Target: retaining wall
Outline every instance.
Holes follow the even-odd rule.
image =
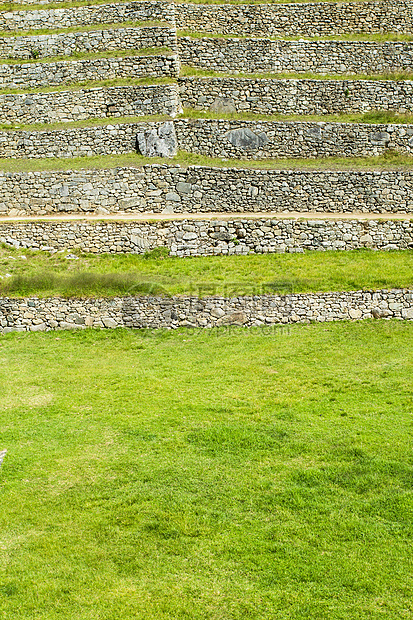
[[[365,33],[398,32],[411,33],[413,29],[413,3],[409,0],[388,0],[368,2],[346,2],[342,3],[330,2],[275,4],[226,5],[178,4],[176,8],[177,28],[198,31],[216,32],[223,34],[255,36],[317,36],[347,33]]]
[[[180,111],[180,106],[176,84],[160,84],[158,85],[124,86],[86,89],[71,91],[24,94],[10,94],[0,95],[0,116],[3,124],[12,124],[19,123],[23,124],[44,123],[77,121],[92,118],[138,116],[156,114],[175,116]]]
[[[281,158],[281,157],[306,158],[337,156],[343,157],[376,156],[390,150],[408,154],[413,153],[413,125],[401,125],[311,122],[241,121],[208,120],[204,119],[194,120],[177,119],[174,124],[180,150],[214,157],[250,159]]]
[[[180,150],[215,157],[254,160],[285,157],[300,158],[305,157],[310,158],[334,156],[351,157],[377,156],[388,150],[409,154],[413,152],[413,125],[397,125],[371,124],[251,121],[194,120],[179,119],[173,121]],[[161,126],[156,122],[146,122],[38,131],[0,131],[0,158],[13,158],[74,157],[117,154],[136,152],[136,134]]]
[[[169,27],[144,27],[140,28],[127,27],[81,32],[67,32],[52,34],[11,37],[0,37],[0,58],[6,59],[11,58],[29,59],[34,58],[62,56],[70,56],[77,52],[87,53],[108,52],[116,50],[140,49],[156,47],[166,47],[176,52],[176,35],[175,30]]]
[[[284,72],[330,74],[380,74],[413,71],[413,42],[334,41],[275,41],[263,39],[231,39],[178,37],[178,51],[182,64],[198,68],[226,73],[234,73],[238,72],[251,73],[267,72],[280,73]]]
[[[0,132],[0,158],[26,158],[33,159],[57,157],[59,158],[122,154],[136,152],[136,133],[147,125],[143,123],[118,124],[44,131],[12,131]]]
[[[136,56],[113,58],[84,59],[80,60],[43,63],[7,64],[0,64],[0,89],[21,89],[25,90],[53,86],[58,86],[74,84],[81,84],[90,81],[153,77],[177,77],[179,73],[179,61],[177,55],[151,55],[149,56]]]
[[[20,299],[0,298],[0,332],[7,333],[14,331],[47,331],[53,329],[80,329],[88,327],[113,328],[119,327],[142,328],[160,328],[175,329],[179,327],[199,327],[208,328],[233,325],[250,327],[279,324],[318,322],[375,318],[394,318],[408,320],[413,320],[413,291],[408,289],[340,292],[318,294],[274,295],[265,295],[250,297],[213,297],[199,298],[194,296],[156,297],[137,297],[106,299],[88,299],[84,300],[56,298],[42,299],[32,298]]]
[[[339,80],[281,79],[209,78],[185,77],[178,79],[181,102],[183,107],[218,112],[241,112],[245,111],[262,114],[315,114],[360,113],[372,110],[390,110],[402,113],[413,111],[413,81],[399,81]]]
[[[0,30],[7,31],[67,28],[101,23],[105,24],[120,23],[127,21],[162,21],[175,24],[174,9],[174,3],[162,2],[141,1],[137,2],[116,3],[91,6],[75,6],[71,8],[41,9],[22,11],[0,12]]]
[[[70,221],[0,222],[0,242],[15,246],[47,251],[78,248],[84,252],[103,253],[135,253],[140,254],[152,249],[165,246],[169,249],[172,256],[202,256],[235,254],[301,252],[305,250],[351,250],[363,248],[382,250],[396,250],[413,248],[413,222],[409,220],[306,220],[273,218],[252,219],[246,219],[214,220],[167,220],[149,222],[129,221]]]
[[[130,167],[101,170],[53,171],[8,173],[0,172],[0,215],[21,216],[75,213],[159,213],[165,210],[171,213],[204,213],[220,211],[228,213],[275,212],[336,212],[413,213],[413,170],[354,171],[226,169],[192,166],[185,169],[172,165],[148,165],[141,168]]]

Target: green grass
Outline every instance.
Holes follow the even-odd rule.
[[[42,93],[63,92],[84,90],[92,88],[118,87],[125,86],[133,86],[137,87],[147,85],[155,86],[156,85],[177,83],[177,80],[169,77],[161,77],[157,78],[153,77],[146,77],[144,78],[131,78],[115,79],[99,80],[93,81],[91,80],[79,83],[75,83],[65,84],[61,86],[54,86],[39,88],[30,88],[30,93]],[[0,96],[7,94],[28,94],[28,89],[16,88],[18,89],[0,89]]]
[[[107,125],[122,124],[130,124],[146,122],[155,122],[170,120],[171,117],[164,115],[144,115],[142,116],[93,118],[77,121],[63,123],[59,122],[53,123],[40,123],[24,125],[24,124],[13,125],[7,124],[0,124],[0,130],[2,131],[11,132],[16,130],[23,131],[38,131],[61,130],[68,130],[79,127],[98,127]]]
[[[171,55],[175,53],[169,47],[151,47],[149,48],[118,50],[112,50],[105,52],[92,53],[80,52],[74,52],[68,56],[42,57],[24,59],[20,58],[4,59],[0,59],[0,65],[18,65],[30,63],[49,63],[66,61],[87,60],[91,60],[103,58],[113,58],[128,57],[166,55]]]
[[[288,115],[278,114],[270,115],[245,112],[226,113],[195,110],[187,108],[178,118],[227,120],[268,121],[278,121],[323,122],[383,124],[409,124],[413,123],[413,113],[402,114],[394,111],[373,111],[362,114],[337,114],[315,115]],[[38,131],[63,130],[81,127],[86,127],[149,122],[159,122],[172,119],[165,115],[154,114],[128,117],[116,117],[92,118],[79,121],[66,122],[22,124],[0,123],[0,131]]]
[[[167,248],[160,248],[146,255],[97,255],[77,253],[79,260],[66,260],[67,251],[50,255],[45,252],[11,249],[3,245],[0,253],[0,296],[26,296],[35,294],[44,297],[56,295],[70,296],[111,296],[124,295],[131,291],[141,294],[160,292],[167,295],[182,294],[223,294],[227,296],[242,294],[275,293],[298,293],[387,288],[413,287],[413,250],[382,252],[367,250],[347,251],[307,252],[303,254],[194,257],[190,258],[168,257]],[[4,278],[7,273],[13,277]]]
[[[271,332],[244,329],[170,332],[94,331],[7,335],[0,340],[0,442],[9,451],[0,472],[1,507],[0,512],[0,609],[3,617],[18,620],[114,620],[134,618],[138,620],[393,620],[413,616],[413,589],[411,543],[413,532],[413,468],[411,439],[413,323],[397,321],[302,325]]]
[[[238,112],[230,113],[214,112],[185,108],[182,117],[187,118],[211,119],[222,120],[241,120],[290,121],[315,122],[361,123],[375,124],[408,124],[413,123],[413,113],[398,113],[397,111],[381,110],[373,110],[366,113],[338,114],[258,114],[251,112]]]
[[[132,167],[139,167],[150,164],[177,164],[184,168],[194,165],[200,166],[245,169],[274,170],[278,169],[311,170],[371,170],[410,169],[413,165],[413,156],[404,156],[390,150],[380,157],[300,159],[278,159],[253,161],[230,159],[211,158],[206,156],[180,151],[176,157],[168,159],[162,158],[146,158],[134,153],[117,156],[97,156],[60,159],[52,158],[35,160],[19,159],[0,159],[0,170],[4,172],[50,171],[57,170],[100,169],[131,166]]]
[[[340,34],[328,36],[321,36],[308,37],[300,35],[294,36],[286,36],[282,35],[276,36],[268,36],[264,37],[251,34],[244,35],[240,34],[226,34],[217,32],[197,31],[181,29],[177,30],[177,37],[188,37],[196,39],[208,38],[225,39],[262,39],[274,41],[349,41],[396,42],[409,42],[413,41],[413,35],[409,34],[388,32],[384,33],[358,33]]]
[[[295,79],[332,80],[345,81],[366,80],[379,81],[383,80],[388,81],[398,81],[413,80],[413,73],[409,72],[386,73],[380,74],[353,74],[349,75],[339,74],[320,74],[308,72],[298,73],[287,72],[281,73],[262,72],[260,73],[246,73],[241,71],[230,73],[219,72],[215,71],[202,69],[182,64],[180,71],[180,77],[219,78],[228,78],[232,79],[237,78],[260,79]]]
[[[70,9],[84,6],[108,4],[108,0],[79,0],[71,2],[48,2],[46,4],[29,4],[9,2],[5,2],[0,5],[0,11],[42,10],[49,9],[69,8]],[[263,0],[225,0],[225,3],[220,0],[186,0],[182,0],[183,3],[206,4],[263,4]],[[267,0],[264,4],[291,3],[297,3],[308,2],[308,0]],[[342,2],[343,0],[312,0],[315,2]],[[366,2],[369,0],[344,0],[346,2],[356,3],[357,2]]]
[[[0,29],[0,37],[3,38],[29,36],[35,36],[47,34],[49,35],[58,34],[78,32],[85,32],[103,30],[115,30],[123,28],[151,28],[155,27],[170,28],[171,26],[168,22],[145,20],[147,21],[140,21],[124,20],[126,21],[111,23],[101,23],[86,25],[80,25],[64,28],[49,28],[25,30],[15,30],[17,31],[8,30],[4,31]]]

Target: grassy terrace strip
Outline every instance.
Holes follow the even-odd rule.
[[[101,126],[126,123],[153,122],[168,120],[171,117],[160,115],[148,115],[148,116],[105,118],[95,118],[79,121],[75,121],[67,123],[41,123],[29,125],[16,125],[12,126],[8,125],[0,125],[0,131],[13,131],[17,129],[20,131],[32,130],[36,131],[59,130],[81,127],[97,127]]]
[[[175,79],[167,77],[147,77],[143,78],[118,79],[87,81],[80,83],[71,83],[70,85],[54,86],[28,89],[30,93],[46,93],[82,90],[89,88],[100,87],[123,86],[133,85],[137,86],[146,84],[147,85],[179,83],[179,78]],[[402,81],[413,80],[413,74],[408,73],[402,74],[390,74],[367,76],[369,75],[353,76],[334,75],[328,76],[324,75],[280,74],[269,74],[237,74],[237,77],[254,79],[258,81],[266,79],[294,79],[301,80],[308,79],[324,81],[328,80],[345,81],[353,82],[358,80],[369,81]],[[225,74],[214,72],[208,72],[185,66],[180,73],[181,77],[205,77],[207,80],[209,77],[226,78],[234,79],[234,74]],[[0,95],[7,94],[13,94],[28,93],[27,89],[20,88],[16,89],[9,89],[5,88],[0,90]],[[120,56],[111,52],[110,56]],[[135,54],[128,54],[129,57]],[[143,55],[139,53],[135,55]]]
[[[242,113],[220,113],[206,112],[189,109],[185,109],[184,113],[176,118],[212,119],[231,120],[256,120],[279,121],[299,121],[330,122],[379,124],[413,124],[413,114],[399,114],[394,112],[384,111],[369,112],[364,114],[341,114],[319,115],[272,115],[256,114],[248,112]],[[103,126],[113,124],[144,122],[155,122],[167,120],[171,117],[159,115],[148,115],[144,116],[97,118],[61,123],[39,123],[26,125],[22,124],[0,124],[0,131],[31,131],[60,130],[81,127]]]
[[[413,534],[411,438],[413,323],[398,320],[281,327],[269,335],[265,329],[161,332],[119,330],[7,335],[0,340],[0,399],[2,447],[9,449],[0,472],[3,505],[0,514],[2,612],[15,620],[26,620],[35,615],[41,620],[93,620],[97,613],[104,619],[139,618],[150,620],[225,618],[233,620],[381,619],[407,618],[413,613],[410,541]]]
[[[148,77],[144,78],[139,78],[135,79],[131,78],[89,81],[74,84],[58,86],[53,86],[41,88],[30,88],[30,94],[42,93],[70,92],[94,88],[98,88],[122,86],[130,86],[153,85],[169,84],[176,83],[178,80],[167,77],[158,77]],[[20,88],[21,89],[0,89],[0,96],[10,94],[25,94],[29,90]]]
[[[302,159],[283,159],[252,161],[232,159],[219,159],[180,151],[175,158],[168,159],[160,158],[145,158],[138,154],[133,153],[117,156],[101,156],[70,158],[65,160],[54,158],[33,160],[24,160],[0,159],[0,170],[8,172],[52,170],[67,170],[98,169],[128,166],[138,167],[148,164],[157,164],[175,163],[183,167],[194,165],[227,168],[258,169],[286,169],[297,170],[301,169],[348,170],[379,170],[413,168],[413,157],[400,155],[391,151],[380,157]]]
[[[407,113],[400,114],[396,112],[388,111],[373,111],[365,113],[343,114],[295,115],[291,114],[287,115],[283,114],[268,115],[249,112],[240,112],[228,113],[197,110],[185,108],[180,118],[201,118],[215,119],[238,120],[297,121],[308,121],[358,123],[402,124],[411,124],[413,121],[413,113]]]
[[[205,38],[230,39],[251,39],[258,40],[260,39],[274,41],[367,41],[382,42],[393,41],[402,42],[404,41],[409,42],[413,41],[413,35],[400,33],[373,33],[339,34],[331,36],[317,36],[313,37],[299,36],[289,37],[291,36],[281,36],[277,37],[271,36],[262,37],[258,36],[250,36],[234,34],[225,34],[217,32],[210,32],[186,30],[177,30],[177,37]]]
[[[101,5],[110,3],[110,0],[79,0],[71,2],[67,2],[66,0],[54,2],[52,1],[44,3],[26,3],[22,0],[22,2],[13,2],[0,4],[0,11],[45,10],[56,8],[73,8],[77,7]],[[229,0],[224,2],[220,0],[179,0],[174,4],[243,4],[247,5],[252,4],[291,4],[308,3],[308,0],[269,0],[265,2],[262,0]],[[345,2],[351,4],[366,2],[370,0],[312,0],[312,3],[326,2],[331,3],[338,3]]]
[[[119,29],[127,27],[159,27],[166,28],[171,27],[168,22],[158,21],[136,21],[126,20],[120,23],[102,23],[87,25],[81,25],[65,28],[41,29],[33,29],[24,31],[20,30],[16,31],[4,30],[0,30],[0,38],[15,37],[49,35],[70,32],[86,32],[109,29]]]
[[[38,58],[16,59],[0,59],[0,65],[25,65],[28,63],[42,63],[49,64],[55,62],[93,59],[126,57],[145,56],[152,56],[169,54],[173,55],[174,51],[167,47],[152,47],[148,48],[119,50],[111,50],[104,52],[91,53],[81,52],[75,52],[68,56],[59,56]]]
[[[132,289],[143,294],[163,294],[167,295],[192,294],[203,296],[214,294],[229,296],[271,293],[280,294],[401,288],[410,288],[413,284],[413,250],[385,252],[366,250],[277,255],[222,256],[189,258],[168,257],[167,249],[159,248],[142,256],[129,254],[121,255],[92,255],[64,251],[53,254],[15,249],[0,245],[0,295],[11,297],[36,295],[42,297],[62,296],[69,297],[117,296],[126,294]],[[68,255],[78,255],[78,260],[67,260]]]
[[[348,81],[357,80],[385,80],[396,81],[413,80],[413,73],[409,72],[386,73],[378,74],[353,74],[349,75],[339,74],[320,74],[308,72],[298,73],[289,72],[277,73],[266,72],[258,73],[239,72],[235,74],[202,69],[183,64],[180,73],[180,77],[211,77],[232,78],[237,77],[255,79],[303,79]]]

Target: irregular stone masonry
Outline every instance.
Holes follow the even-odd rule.
[[[369,2],[327,2],[276,4],[253,4],[239,5],[217,4],[207,5],[187,3],[177,5],[176,12],[177,28],[233,35],[254,36],[327,36],[346,33],[367,33],[398,32],[411,33],[413,29],[413,2],[409,0],[382,0]]]
[[[156,114],[175,116],[180,110],[177,84],[160,84],[156,85],[124,86],[86,89],[71,91],[23,94],[8,94],[0,95],[0,115],[3,124],[22,124],[66,122],[95,118],[138,116]]]
[[[175,329],[179,327],[196,327],[209,328],[231,326],[260,327],[281,324],[320,322],[339,320],[356,320],[376,318],[394,318],[408,320],[413,320],[413,291],[408,289],[340,292],[312,294],[262,295],[226,298],[214,296],[200,298],[196,296],[154,297],[132,297],[108,299],[99,299],[25,298],[21,299],[5,298],[0,299],[0,333],[6,334],[15,331],[46,331],[54,329],[83,329],[87,327],[108,328],[124,327],[135,328],[158,328]]]
[[[168,247],[172,256],[244,255],[249,254],[336,250],[351,250],[363,248],[382,250],[396,250],[413,248],[413,220],[321,220],[277,219],[273,218],[214,220],[169,220],[140,222],[136,221],[31,221],[0,223],[0,242],[13,246],[45,251],[68,250],[79,249],[83,252],[102,253],[133,253],[140,254],[158,247]]]
[[[122,27],[118,28],[80,32],[61,32],[63,33],[12,37],[0,37],[0,58],[28,59],[42,57],[69,56],[77,52],[92,53],[132,49],[136,50],[155,47],[165,47],[176,52],[176,31],[170,27]]]
[[[402,113],[413,111],[413,81],[365,80],[261,79],[231,78],[209,78],[183,77],[178,79],[180,99],[183,107],[226,113],[246,111],[261,114],[331,114],[360,113],[372,110],[390,110]]]
[[[388,150],[409,154],[413,152],[413,125],[401,125],[311,122],[245,121],[233,121],[200,119],[196,120],[177,119],[174,124],[180,150],[206,155],[211,157],[253,159],[289,157],[298,158],[305,157],[309,158],[334,156],[351,157],[377,156]]]
[[[391,171],[266,170],[217,168],[192,166],[185,169],[172,165],[148,165],[141,168],[130,167],[101,170],[57,171],[0,173],[0,216],[33,216],[70,213],[92,213],[99,209],[109,213],[159,213],[163,211],[179,213],[212,213],[218,210],[225,213],[282,212],[312,212],[357,213],[363,212],[386,213],[413,213],[413,170]]]
[[[330,74],[380,74],[413,71],[413,42],[333,41],[275,41],[263,39],[232,39],[179,37],[178,42],[178,52],[182,64],[198,68],[226,73],[234,73],[238,72],[251,73],[267,72],[280,73],[284,72]]]
[[[102,58],[44,63],[30,63],[10,65],[6,64],[0,64],[0,89],[28,89],[84,83],[89,81],[153,77],[177,77],[179,72],[179,60],[177,55],[162,55],[138,56],[111,58]]]
[[[24,11],[16,11],[0,12],[0,30],[7,31],[68,28],[79,26],[87,26],[93,24],[104,24],[121,23],[127,21],[162,21],[175,25],[174,4],[170,2],[160,2],[141,1],[137,2],[115,3],[90,6],[76,6],[69,8],[47,9],[39,9]]]
[[[335,156],[351,157],[377,156],[388,150],[409,154],[413,152],[413,125],[402,125],[296,122],[196,120],[180,119],[173,121],[180,150],[215,157],[253,160],[282,157],[309,158]],[[136,151],[136,134],[161,126],[160,122],[143,122],[39,131],[0,131],[0,158],[31,158],[58,157],[62,158],[130,153]]]
[[[183,107],[223,112],[246,111],[267,114],[301,114],[354,113],[372,110],[392,110],[402,113],[413,110],[413,81],[319,80],[296,80],[213,78],[179,78],[179,96]],[[99,88],[62,92],[0,95],[0,113],[3,123],[20,123],[29,124],[37,122],[72,121],[96,117],[160,114],[175,116],[180,109],[176,84],[168,85],[151,85]]]
[[[0,132],[0,158],[33,158],[37,159],[55,157],[59,158],[122,154],[136,152],[136,134],[145,124],[132,123],[128,124],[119,124],[88,127],[72,128],[61,130],[31,131],[14,131]]]
[[[227,34],[254,36],[308,36],[331,35],[352,32],[372,33],[389,32],[399,32],[410,33],[412,29],[413,2],[409,0],[380,0],[371,2],[352,2],[336,3],[332,2],[243,5],[214,5],[178,4],[176,8],[178,28]],[[70,9],[47,9],[27,11],[11,11],[0,13],[0,29],[7,30],[52,28],[67,28],[73,26],[147,19],[174,22],[174,4],[165,2],[129,2],[124,3],[82,7],[74,7]]]

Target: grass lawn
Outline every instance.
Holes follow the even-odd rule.
[[[413,534],[412,381],[413,322],[365,321],[289,327],[270,333],[258,330],[147,332],[124,330],[11,334],[0,338],[0,449],[9,449],[0,472],[0,617],[16,620],[114,620],[134,618],[141,620],[384,620],[407,619],[413,616],[413,566],[411,543]]]
[[[202,296],[218,294],[227,296],[245,294],[274,293],[278,294],[385,288],[413,288],[413,250],[382,252],[368,250],[316,252],[236,256],[219,256],[184,258],[166,256],[164,247],[144,255],[94,255],[77,253],[78,260],[66,260],[66,254],[73,255],[73,251],[53,254],[11,249],[0,245],[0,295],[7,296],[37,295],[43,297],[56,295],[71,296],[114,296],[127,294],[131,291],[135,294],[156,293],[173,294],[198,294]]]

